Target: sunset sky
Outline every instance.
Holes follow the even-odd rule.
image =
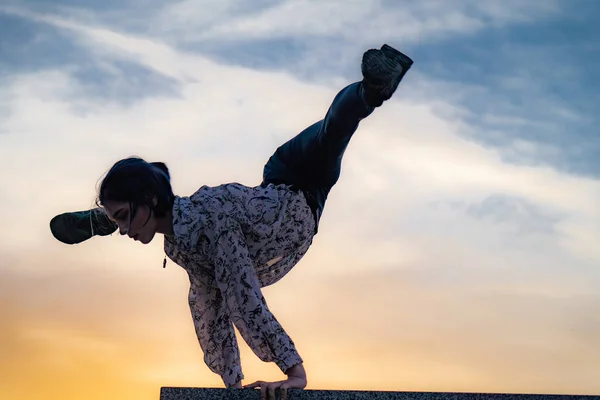
[[[99,179],[116,160],[133,155],[168,164],[176,194],[188,196],[203,185],[237,182],[252,186],[260,184],[264,163],[277,146],[325,115],[333,96],[345,85],[359,79],[363,51],[389,43],[416,61],[394,98],[362,123],[346,154],[341,179],[330,195],[313,248],[286,278],[263,291],[272,310],[293,339],[305,361],[309,389],[333,389],[600,394],[600,113],[600,3],[594,0],[326,0],[192,0],[161,2],[154,0],[2,0],[0,10],[0,399],[157,399],[161,386],[222,387],[221,379],[205,367],[187,304],[188,278],[184,270],[170,261],[164,270],[162,235],[146,246],[115,234],[70,247],[53,239],[47,223],[55,214],[92,207]],[[240,340],[245,382],[284,378],[275,364],[264,364]]]

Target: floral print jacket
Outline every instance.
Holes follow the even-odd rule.
[[[258,357],[265,362],[275,362],[283,372],[302,362],[293,342],[269,309],[260,289],[277,282],[304,256],[312,242],[315,231],[315,220],[302,191],[295,191],[284,185],[261,187],[248,187],[235,182],[214,187],[204,186],[188,198],[176,196],[173,208],[173,235],[166,235],[164,245],[166,255],[187,271],[190,280],[189,303],[197,336],[204,355],[204,360],[210,370],[221,376],[227,388],[243,379],[239,350],[233,325],[237,328],[243,338]]]

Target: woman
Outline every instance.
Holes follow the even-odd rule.
[[[172,193],[168,168],[162,163],[150,163],[138,158],[130,158],[119,161],[111,168],[101,183],[96,209],[65,213],[53,218],[49,226],[57,239],[68,244],[79,243],[96,235],[103,236],[111,234],[118,228],[122,234],[147,245],[157,233],[163,234],[165,254],[188,272],[190,283],[189,302],[196,332],[207,366],[215,373],[220,375],[226,387],[241,388],[243,376],[233,324],[258,357],[265,362],[275,362],[288,379],[277,382],[256,382],[244,387],[261,387],[263,397],[268,393],[273,395],[276,388],[304,388],[307,382],[303,362],[293,342],[270,311],[260,289],[277,282],[304,256],[318,230],[319,221],[329,192],[340,176],[342,156],[359,123],[392,96],[403,77],[413,63],[412,59],[386,44],[379,49],[370,49],[363,54],[361,68],[363,79],[347,86],[336,95],[324,119],[315,123],[278,148],[268,161],[264,169],[262,185],[249,187],[234,183],[211,187],[204,186],[189,197],[179,197]]]

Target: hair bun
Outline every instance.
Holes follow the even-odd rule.
[[[162,162],[152,162],[149,164],[159,169],[170,179],[170,175],[169,170],[166,164]]]

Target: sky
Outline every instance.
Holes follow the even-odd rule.
[[[344,157],[342,176],[330,195],[313,247],[301,262],[280,282],[263,290],[270,307],[295,342],[305,362],[310,389],[600,394],[600,172],[597,104],[600,100],[600,4],[592,0],[423,0],[418,2],[390,0],[288,0],[82,1],[4,0],[0,6],[0,182],[0,399],[156,399],[161,386],[223,387],[221,380],[204,365],[187,304],[188,278],[184,270],[170,261],[163,270],[163,241],[158,235],[147,247],[113,234],[69,247],[53,239],[47,223],[56,213],[92,208],[100,178],[116,160],[132,155],[168,163],[176,195],[189,196],[201,186],[237,182],[252,186],[260,184],[263,166],[276,147],[324,116],[336,92],[360,78],[362,52],[389,43],[415,60],[394,97],[362,122]],[[284,378],[276,365],[261,363],[241,340],[245,382]]]

